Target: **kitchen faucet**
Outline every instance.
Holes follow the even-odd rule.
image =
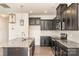
[[[25,32],[22,32],[22,41],[23,41],[27,40],[25,38]]]

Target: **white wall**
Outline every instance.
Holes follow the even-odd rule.
[[[38,25],[35,26],[34,24],[32,27],[32,25],[28,28],[30,28],[29,31],[30,29],[29,33],[30,32],[29,36],[35,38],[35,45],[40,45],[40,26]]]
[[[0,43],[7,42],[8,40],[8,22],[9,18],[7,17],[1,17],[0,15]],[[0,48],[0,56],[3,56],[3,48]],[[6,53],[6,52],[5,51],[5,53]]]
[[[8,41],[8,17],[3,18],[3,17],[0,16],[0,42],[3,42]]]
[[[28,14],[27,13],[19,14],[21,13],[16,13],[16,23],[14,24],[10,24],[9,22],[9,40],[10,40],[14,39],[18,37],[22,37],[22,32],[26,33],[25,34],[25,37],[28,37],[28,33],[29,25],[28,27],[29,22],[28,24],[29,20],[28,19]],[[20,23],[21,18],[24,19],[24,26],[21,26]],[[11,29],[14,28],[14,30]]]

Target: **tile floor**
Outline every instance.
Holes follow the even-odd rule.
[[[52,51],[50,47],[44,47],[36,46],[35,49],[34,56],[54,56]]]

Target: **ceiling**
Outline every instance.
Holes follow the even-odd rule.
[[[4,11],[6,11],[6,12],[16,12],[16,13],[28,13],[32,15],[44,15],[44,14],[47,14],[47,15],[56,15],[56,8],[59,4],[56,3],[7,3],[6,5],[8,5],[10,8],[3,8],[3,9],[6,9]],[[21,6],[23,6],[22,8]],[[2,7],[0,7],[0,8],[2,8]],[[8,11],[6,11],[8,9]],[[0,5],[1,6],[1,5]],[[4,7],[5,7],[5,6]],[[2,10],[2,9],[1,9]]]
[[[1,12],[4,13],[9,13],[13,12],[18,13],[29,13],[31,15],[56,15],[56,9],[59,4],[60,3],[8,3],[4,4],[0,4],[0,14]],[[22,6],[23,6],[23,7],[22,8]]]

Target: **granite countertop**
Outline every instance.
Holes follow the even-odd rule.
[[[0,47],[29,47],[34,40],[33,38],[25,38],[27,39],[23,41],[23,39],[21,38],[15,38],[17,39],[10,40],[7,42],[0,42]]]
[[[63,45],[68,48],[79,48],[79,43],[77,43],[73,41],[67,40],[69,39],[64,40],[59,38],[54,38],[55,40]],[[53,39],[52,38],[52,40],[53,40]]]

